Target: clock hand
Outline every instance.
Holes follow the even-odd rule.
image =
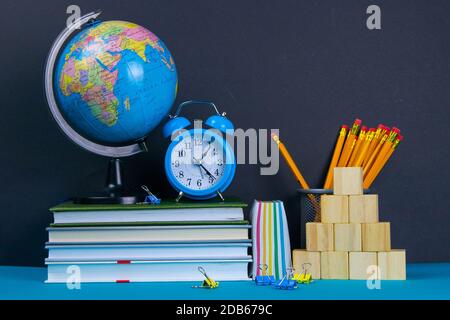
[[[214,139],[216,138],[212,137],[211,138],[208,142],[208,147],[206,151],[202,154],[202,156],[201,160],[203,160],[203,159],[209,151],[211,147],[211,144],[216,140]]]
[[[202,180],[204,177],[203,172],[201,166],[198,166],[199,169],[201,174]]]
[[[209,151],[211,147],[211,140],[208,144],[208,146],[207,150],[203,153],[202,154],[202,158],[200,159],[204,160],[203,159]]]
[[[204,169],[208,176],[209,176],[214,180],[216,179],[213,174],[206,169],[203,164],[200,163],[200,167]]]
[[[204,178],[203,174],[202,169],[203,168],[207,174],[211,176],[211,173],[205,168],[201,162],[202,161],[197,159],[193,156],[192,155],[193,163],[193,164],[199,168],[201,175],[202,179]],[[213,175],[212,178],[214,179]]]

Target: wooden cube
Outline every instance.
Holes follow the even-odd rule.
[[[341,279],[345,280],[349,278],[348,252],[340,252],[333,251],[329,252],[321,252],[321,279]]]
[[[371,275],[367,273],[369,266],[377,266],[377,252],[349,252],[349,278],[353,280],[366,280]]]
[[[362,223],[362,245],[363,251],[391,251],[390,226],[390,222],[382,222],[380,223]]]
[[[363,169],[360,167],[334,167],[333,190],[334,195],[363,195]]]
[[[322,195],[320,199],[321,215],[321,223],[348,223],[349,217],[349,209],[348,196],[328,195]]]
[[[297,274],[303,272],[303,264],[311,264],[306,267],[309,273],[311,273],[313,279],[320,279],[321,275],[320,270],[320,252],[315,252],[303,250],[295,249],[297,250],[293,250],[293,266]]]
[[[333,251],[334,247],[333,224],[315,223],[306,223],[306,249],[309,251]]]
[[[378,199],[378,195],[374,194],[367,195],[355,195],[349,196],[349,222],[354,223],[374,223],[379,222]]]
[[[362,249],[361,224],[350,224],[334,224],[334,251],[361,251]]]
[[[388,252],[378,252],[378,263],[380,270],[380,274],[379,275],[381,280],[406,280],[406,250],[393,250]]]

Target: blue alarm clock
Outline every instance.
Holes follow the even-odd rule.
[[[234,133],[234,127],[230,120],[225,117],[225,113],[220,114],[217,108],[213,102],[202,100],[190,100],[180,104],[176,112],[165,125],[163,129],[163,134],[165,138],[171,137],[172,141],[169,146],[165,156],[165,172],[170,184],[178,193],[177,202],[184,196],[196,200],[204,200],[213,198],[217,196],[224,202],[223,193],[233,180],[236,169],[236,162],[234,153],[232,148],[226,139],[227,135]],[[185,117],[179,116],[182,109],[189,105],[203,105],[213,107],[216,114],[209,117],[205,122],[207,128],[195,128],[187,129],[192,123]]]

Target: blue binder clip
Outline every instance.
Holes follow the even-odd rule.
[[[297,288],[297,281],[292,279],[293,275],[293,271],[292,269],[288,269],[286,270],[286,274],[275,286],[275,288],[283,290],[292,290]]]
[[[144,202],[144,203],[149,204],[158,205],[161,203],[161,199],[157,198],[149,189],[146,185],[142,185],[141,188],[145,191],[146,191],[148,195],[145,197]]]
[[[261,264],[257,266],[260,271],[261,275],[259,275],[255,276],[255,282],[257,286],[268,286],[274,284],[276,281],[274,276],[272,275],[267,275],[267,271],[268,267],[267,264]]]

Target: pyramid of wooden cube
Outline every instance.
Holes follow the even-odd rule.
[[[320,197],[321,219],[321,223],[345,223],[349,222],[349,200],[348,196],[332,195],[323,195]]]
[[[390,251],[391,249],[390,226],[390,222],[382,222],[378,223],[362,223],[362,249],[367,252]]]
[[[321,213],[320,211],[321,222],[306,223],[306,250],[293,250],[293,265],[297,273],[303,272],[305,264],[314,279],[346,279],[363,280],[373,277],[373,270],[378,271],[377,278],[383,280],[406,280],[406,255],[405,250],[391,250],[390,222],[379,222],[378,194],[363,194],[363,170],[359,167],[336,167],[334,171],[334,184],[333,195],[322,195],[320,199]]]
[[[321,279],[339,279],[344,280],[349,279],[349,269],[348,252],[343,252],[332,251],[328,252],[321,252]]]
[[[371,266],[377,266],[377,252],[349,252],[349,278],[352,280],[366,280],[370,274],[366,274]]]
[[[369,194],[367,195],[350,195],[348,209],[349,207],[349,223],[374,223],[379,222],[378,201],[378,195],[374,194]]]
[[[334,167],[333,190],[334,195],[363,195],[363,169],[360,167]]]
[[[406,280],[406,250],[392,250],[388,252],[378,252],[378,259],[379,273],[380,271],[379,278],[382,280]]]
[[[306,247],[308,251],[334,251],[334,235],[333,224],[317,223],[306,223]]]
[[[320,252],[316,252],[303,250],[298,250],[293,250],[293,254],[292,259],[293,265],[295,272],[300,273],[305,269],[311,274],[313,279],[321,279],[320,266]]]
[[[361,224],[347,223],[345,224],[334,224],[334,251],[361,251],[362,249]]]

